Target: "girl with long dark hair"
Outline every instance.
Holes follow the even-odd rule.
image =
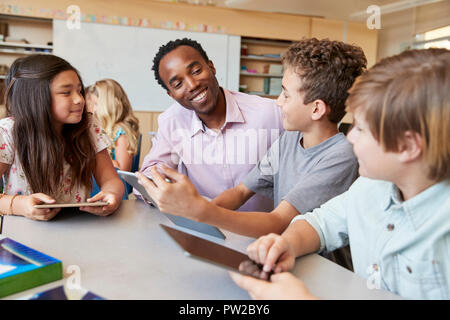
[[[77,70],[63,59],[53,55],[44,55],[40,54],[17,59],[13,64],[6,80],[6,91],[5,95],[8,117],[0,121],[0,173],[4,178],[4,193],[0,195],[0,213],[21,215],[38,220],[49,220],[58,213],[60,209],[37,209],[33,206],[39,204],[105,201],[108,205],[101,207],[83,207],[79,209],[98,215],[108,215],[118,208],[124,191],[123,184],[117,175],[107,151],[110,141],[96,122],[86,111],[84,86]],[[101,188],[100,192],[88,200],[92,184],[93,175]]]

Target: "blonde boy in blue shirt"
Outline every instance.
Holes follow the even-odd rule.
[[[294,267],[295,257],[324,250],[329,251],[350,244],[354,269],[357,274],[367,279],[368,288],[381,287],[408,299],[449,299],[450,273],[450,93],[450,51],[444,49],[411,50],[383,60],[357,79],[347,100],[347,110],[354,113],[354,126],[348,136],[358,160],[360,177],[345,193],[332,199],[317,209],[305,215],[296,217],[281,236],[272,234],[262,237],[248,247],[248,254],[254,260],[264,265],[264,271],[275,270],[269,282],[233,273],[232,278],[238,285],[247,290],[254,299],[316,299],[301,281],[286,271]]]

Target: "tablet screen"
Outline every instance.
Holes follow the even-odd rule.
[[[218,238],[225,239],[225,236],[218,228],[205,223],[195,221],[182,216],[178,216],[162,212],[163,214],[175,224],[182,227],[193,230],[213,236]],[[127,182],[135,188],[145,199],[151,203],[158,209],[159,209],[154,200],[150,196],[147,192],[145,188],[138,182],[138,178],[133,173],[125,171],[117,170],[119,176],[123,178]]]
[[[268,280],[273,272],[269,273],[262,271],[262,266],[255,263],[246,255],[240,252],[210,241],[198,237],[170,227],[161,224],[160,226],[168,233],[171,238],[175,240],[190,257],[202,260],[232,271],[241,273],[261,279]]]

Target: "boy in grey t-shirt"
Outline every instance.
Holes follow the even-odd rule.
[[[350,144],[343,133],[339,133],[312,147],[305,149],[301,143],[303,136],[301,132],[295,131],[285,131],[271,147],[265,156],[246,177],[242,183],[251,191],[273,199],[276,208],[283,200],[295,209],[290,212],[304,213],[309,212],[336,196],[346,191],[358,176],[358,164]],[[346,268],[353,270],[349,246],[329,253],[323,253],[322,255]]]
[[[161,167],[160,171],[173,182],[167,183],[155,167],[151,172],[153,183],[138,173],[141,182],[162,211],[214,225],[243,235],[257,237],[270,233],[282,233],[296,215],[308,212],[333,197],[347,190],[357,175],[357,163],[350,145],[344,136],[338,132],[338,124],[345,114],[345,101],[348,95],[347,91],[366,67],[366,59],[361,48],[337,41],[319,40],[314,38],[300,41],[292,45],[283,56],[284,73],[282,81],[282,91],[276,103],[281,107],[283,126],[286,131],[278,141],[272,145],[267,156],[257,165],[246,179],[235,187],[225,191],[210,202],[202,198],[187,177],[169,168]],[[247,201],[257,191],[274,197],[276,206],[272,212],[250,212],[234,211]]]
[[[274,206],[277,207],[283,199],[290,204],[300,213],[308,212],[335,196],[345,192],[358,176],[358,165],[351,146],[342,132],[337,134],[314,146],[306,149],[301,145],[302,133],[295,131],[286,131],[272,146],[264,157],[247,176],[242,183],[249,189],[254,192],[274,199]]]

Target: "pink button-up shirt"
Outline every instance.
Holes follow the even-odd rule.
[[[263,156],[271,145],[279,136],[283,130],[280,110],[273,100],[223,89],[226,101],[226,117],[225,122],[221,130],[212,130],[205,126],[194,111],[189,110],[176,103],[158,117],[158,131],[149,154],[145,157],[141,171],[149,176],[151,167],[161,162],[188,176],[201,195],[208,197],[212,199],[224,191],[239,184]],[[273,207],[273,200],[256,194],[239,209],[243,211],[271,211]]]

